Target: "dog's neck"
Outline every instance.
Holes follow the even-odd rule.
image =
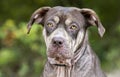
[[[56,69],[57,76],[55,77],[70,77],[71,75],[71,67],[61,66],[57,66],[55,67]]]
[[[73,73],[71,72],[75,69],[77,69],[73,67],[76,66],[77,62],[80,62],[77,60],[80,60],[83,55],[83,53],[84,55],[87,48],[88,43],[88,39],[84,39],[82,44],[81,45],[75,53],[74,57],[71,61],[71,66],[65,66],[53,65],[48,62],[47,60],[47,62],[44,69],[44,73],[43,77],[74,77]],[[87,34],[86,36],[85,34],[85,38],[88,38]],[[82,69],[81,65],[80,66]]]
[[[82,42],[80,43],[74,54],[74,56],[72,60],[72,65],[74,65],[82,56],[86,50],[87,49],[88,41],[88,36],[86,31],[85,34],[84,34]]]
[[[71,61],[71,66],[57,66],[55,67],[57,75],[56,77],[74,77],[73,73],[72,75],[72,70],[76,69],[74,67],[77,63],[78,61],[82,56],[84,54],[87,47],[87,45],[85,46],[83,46],[77,51],[76,52],[73,59]]]
[[[78,61],[78,59],[79,61],[82,56],[82,53],[83,55],[86,48],[83,49],[80,49],[79,54],[78,52],[72,61],[71,59],[72,65],[70,66],[64,66],[54,65],[50,64],[47,60],[47,62],[45,66],[44,73],[43,77],[74,77],[74,75],[72,71],[77,68],[75,68],[75,67]],[[78,55],[79,55],[79,56],[78,57]],[[80,67],[81,67],[81,66],[80,65]],[[48,67],[49,67],[49,68],[48,69]],[[78,66],[78,68],[79,68],[79,67]]]
[[[44,75],[43,77],[74,77],[74,73],[73,75],[72,71],[77,68],[75,68],[76,64],[79,64],[77,62],[79,61],[77,60],[81,60],[80,59],[84,53],[85,49],[86,51],[87,44],[86,46],[82,46],[77,52],[76,50],[75,58],[74,56],[73,60],[71,60],[72,65],[70,66],[64,66],[54,65],[50,64],[47,60],[46,66],[45,64]],[[80,65],[80,67],[81,67],[81,66]],[[48,69],[48,67],[49,67],[49,68]],[[78,68],[79,68],[79,67],[78,66]]]
[[[47,60],[47,62],[44,69],[43,77],[71,77],[71,75],[72,65],[71,67],[65,66],[59,66],[50,64]],[[49,67],[49,68],[48,69],[48,67]]]

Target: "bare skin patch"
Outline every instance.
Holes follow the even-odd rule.
[[[54,16],[54,18],[53,18],[56,23],[59,23],[60,19],[58,16]]]
[[[66,19],[65,24],[68,25],[73,21],[70,19]]]

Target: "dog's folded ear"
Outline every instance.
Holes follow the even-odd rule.
[[[88,25],[92,25],[95,26],[96,25],[98,29],[99,35],[102,37],[104,35],[105,31],[105,29],[102,24],[100,20],[99,19],[99,18],[96,13],[92,10],[90,9],[84,8],[80,10],[83,15],[87,21]]]
[[[50,7],[43,7],[38,9],[32,14],[32,15],[29,22],[28,21],[27,29],[28,29],[27,33],[28,35],[30,31],[33,24],[35,23],[42,24],[43,19],[45,15],[50,9]]]

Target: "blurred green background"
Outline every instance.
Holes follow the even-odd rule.
[[[42,30],[43,28],[39,25],[35,24],[32,28],[31,32],[28,36],[26,33],[27,31],[26,26],[32,13],[37,9],[43,6],[52,6],[50,7],[57,6],[72,6],[82,8],[90,8],[96,11],[100,18],[102,23],[106,29],[106,32],[103,38],[100,38],[97,32],[97,28],[93,27],[89,28],[90,42],[93,49],[99,57],[101,61],[102,67],[106,73],[116,69],[120,69],[120,0],[1,0],[0,3],[0,77],[39,77],[42,71],[46,56],[45,53],[46,48],[43,39],[42,34]]]

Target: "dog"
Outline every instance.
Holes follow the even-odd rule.
[[[85,8],[79,9],[81,8],[71,7],[67,7],[58,6],[54,7],[42,7],[36,10],[32,15],[29,22],[27,27],[28,31],[28,35],[30,31],[33,24],[35,23],[40,24],[44,27],[43,30],[43,34],[47,49],[46,53],[47,55],[47,60],[45,65],[44,68],[42,77],[107,77],[101,69],[100,64],[98,58],[90,46],[88,39],[88,34],[87,29],[91,26],[97,26],[99,35],[102,37],[105,32],[105,28],[102,25],[97,15],[92,9]]]

